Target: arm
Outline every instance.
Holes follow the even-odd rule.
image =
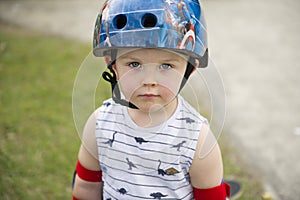
[[[206,188],[210,188],[215,186],[220,185],[223,177],[223,167],[221,153],[217,142],[213,134],[209,129],[208,125],[204,124],[201,129],[196,150],[190,170],[191,181],[193,187],[205,189]]]
[[[226,185],[222,183],[223,175],[223,166],[221,152],[216,139],[215,138],[208,125],[205,124],[201,129],[195,154],[193,160],[192,164],[189,171],[192,185],[194,192],[195,199],[207,200],[211,199],[220,200],[225,200],[226,196],[229,196],[229,190]]]
[[[100,171],[100,167],[98,159],[98,153],[96,142],[95,134],[95,130],[97,111],[95,111],[89,118],[85,126],[83,133],[82,140],[82,144],[79,151],[78,156],[78,161],[80,162],[81,166],[88,170],[94,171],[95,172]],[[87,181],[80,178],[77,173],[75,179],[74,186],[72,194],[77,199],[102,200],[102,186],[101,179],[98,181]]]

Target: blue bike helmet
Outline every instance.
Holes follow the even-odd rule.
[[[199,60],[199,67],[206,67],[208,63],[208,58],[207,37],[206,26],[202,10],[198,0],[112,0],[107,0],[100,12],[97,18],[94,31],[93,51],[94,55],[100,57],[109,54],[114,50],[122,48],[160,48],[178,52]]]

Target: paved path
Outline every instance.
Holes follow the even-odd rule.
[[[224,0],[226,1],[210,1],[204,2],[208,5],[207,16],[210,35],[211,54],[221,70],[225,83],[228,106],[227,127],[236,144],[240,148],[249,164],[257,168],[266,183],[270,185],[277,194],[279,199],[290,200],[299,199],[300,195],[300,155],[300,138],[299,134],[300,120],[300,55],[299,51],[300,43],[300,0],[267,0],[263,1],[257,0],[249,1],[245,0],[235,1]]]
[[[278,198],[275,199],[294,200],[300,197],[300,158],[299,154],[300,150],[300,63],[299,59],[300,37],[300,0],[267,0],[263,1],[257,0],[207,0],[202,2],[205,7],[209,33],[209,43],[211,56],[221,71],[225,84],[227,99],[227,107],[226,130],[229,134],[251,168],[259,173],[265,182]],[[0,18],[13,23],[48,33],[61,35],[90,42],[94,22],[99,6],[97,0],[75,1],[30,1],[0,1]]]

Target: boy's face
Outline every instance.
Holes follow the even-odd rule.
[[[114,68],[123,94],[124,94],[126,99],[136,105],[141,110],[149,112],[152,110],[157,110],[171,103],[176,97],[185,72],[188,60],[187,58],[179,54],[165,50],[149,49],[138,49],[130,50],[119,50]]]

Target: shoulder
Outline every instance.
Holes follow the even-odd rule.
[[[84,127],[81,140],[82,140],[82,146],[84,146],[87,151],[94,157],[96,157],[98,153],[98,152],[96,144],[96,138],[95,133],[97,125],[97,121],[102,114],[108,112],[107,110],[111,108],[114,103],[115,102],[111,99],[107,99],[109,100],[104,101],[101,106],[96,109],[89,117],[86,122]]]
[[[88,169],[93,170],[99,170],[99,163],[97,158],[98,156],[98,149],[97,147],[95,134],[96,120],[99,112],[99,108],[91,114],[86,122],[81,138],[82,142],[78,155],[78,159],[82,165],[83,166]]]
[[[99,167],[98,164],[98,150],[96,136],[95,131],[96,133],[97,122],[102,113],[107,113],[114,103],[112,99],[107,99],[109,100],[104,101],[102,105],[93,112],[89,117],[85,124],[83,131],[81,141],[82,139],[82,143],[79,154],[79,159],[82,164],[89,169],[96,169]]]
[[[90,115],[84,127],[82,135],[82,144],[93,156],[97,155],[96,143],[95,132],[96,125],[98,116],[100,111],[100,108],[98,108]]]
[[[108,99],[103,102],[101,106],[96,109],[89,117],[86,123],[83,131],[82,142],[86,144],[86,145],[90,145],[92,141],[93,143],[95,139],[95,133],[97,122],[98,119],[103,117],[103,114],[107,114],[114,106],[113,105],[115,104],[113,100],[112,99]]]

